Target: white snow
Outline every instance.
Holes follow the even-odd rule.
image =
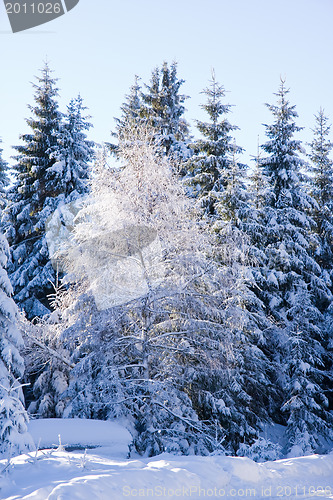
[[[93,500],[116,500],[126,498],[189,498],[197,500],[210,497],[219,498],[287,498],[292,499],[333,498],[333,456],[314,456],[282,460],[260,464],[254,462],[247,458],[241,458],[217,456],[207,457],[178,457],[165,454],[153,458],[115,459],[101,448],[101,454],[96,450],[85,453],[57,451],[38,452],[36,456],[23,455],[14,459],[7,478],[2,481],[1,499],[6,500],[22,499],[31,500],[77,500],[82,499]]]
[[[38,448],[42,449],[56,447],[59,445],[59,435],[62,446],[72,448],[101,447],[99,446],[110,447],[113,456],[127,458],[129,451],[129,446],[132,441],[131,433],[122,426],[117,423],[110,421],[102,421],[86,419],[40,419],[29,421],[28,430]]]
[[[277,288],[279,287],[279,285],[275,275],[272,271],[267,278],[268,283],[269,283],[273,285]]]
[[[58,432],[63,436],[62,443],[66,440],[72,445],[78,441],[82,444],[102,443],[108,446],[86,451],[44,450],[13,458],[10,464],[5,460],[0,460],[0,471],[6,468],[0,477],[0,499],[5,500],[84,500],[115,500],[127,498],[189,498],[196,500],[207,498],[268,498],[272,499],[287,498],[292,500],[320,498],[333,498],[333,455],[320,456],[314,455],[306,457],[280,460],[272,462],[256,463],[247,458],[216,456],[206,457],[163,455],[152,458],[135,457],[128,459],[113,454],[112,443],[117,440],[127,447],[129,434],[127,430],[116,423],[79,420],[62,419],[31,421],[30,430],[35,437],[40,436],[44,443],[54,441]]]

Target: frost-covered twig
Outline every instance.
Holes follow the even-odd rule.
[[[53,349],[51,348],[34,337],[27,332],[25,332],[25,335],[34,343],[39,347],[58,359],[68,366],[68,367],[72,369],[76,366],[72,363],[66,358]]]

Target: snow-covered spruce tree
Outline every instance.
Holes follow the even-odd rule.
[[[230,224],[235,229],[242,230],[242,222],[244,219],[248,210],[249,198],[245,184],[246,167],[238,162],[234,154],[231,162],[223,173],[223,181],[224,187],[219,195],[219,200],[216,200],[215,207],[217,218],[213,228],[216,232],[220,231],[220,223],[222,220],[222,224]]]
[[[262,159],[261,164],[269,184],[262,218],[265,222],[262,240],[265,246],[266,263],[260,269],[261,274],[258,285],[257,292],[266,306],[267,314],[273,317],[280,328],[280,338],[267,338],[267,344],[271,351],[274,360],[280,364],[284,375],[281,380],[284,402],[290,401],[295,368],[294,351],[288,348],[295,334],[295,324],[302,323],[301,339],[304,347],[297,353],[306,356],[298,361],[310,365],[303,371],[308,383],[298,395],[308,409],[307,412],[292,413],[297,409],[293,406],[282,406],[288,417],[288,434],[291,435],[291,426],[295,426],[298,418],[298,427],[311,434],[322,432],[319,415],[329,421],[329,415],[325,408],[321,385],[324,375],[322,356],[322,315],[315,305],[318,292],[329,297],[330,293],[326,285],[321,278],[321,270],[312,256],[312,235],[313,221],[308,215],[316,205],[315,200],[308,195],[303,187],[301,169],[305,163],[298,154],[303,152],[301,143],[293,138],[294,134],[301,129],[295,124],[296,113],[295,106],[291,106],[287,99],[288,92],[282,80],[277,96],[278,100],[277,105],[267,105],[276,121],[271,125],[266,125],[266,134],[270,140],[261,147],[269,155]],[[291,440],[289,446],[302,446],[303,441],[300,434],[296,440]],[[304,309],[297,306],[301,296]],[[315,403],[308,405],[310,397]],[[309,448],[303,448],[304,453]]]
[[[225,96],[225,89],[215,80],[215,74],[213,73],[209,88],[204,89],[203,94],[207,96],[207,102],[201,107],[207,112],[210,122],[205,122],[197,121],[197,127],[203,137],[190,145],[193,152],[193,156],[188,161],[186,166],[189,172],[189,178],[188,183],[193,189],[193,193],[199,200],[205,215],[212,217],[216,216],[216,204],[220,199],[221,194],[227,182],[225,177],[227,169],[233,164],[233,155],[242,150],[235,144],[230,133],[238,128],[230,124],[226,116],[230,111],[231,105],[223,104],[222,100]]]
[[[235,388],[238,367],[234,365],[233,338],[235,331],[243,326],[243,312],[231,295],[241,288],[240,280],[207,256],[213,252],[213,244],[192,216],[192,201],[185,196],[181,183],[165,158],[159,155],[152,137],[136,129],[130,129],[126,140],[120,142],[123,167],[117,170],[98,163],[92,181],[92,200],[80,214],[82,222],[77,225],[74,234],[75,245],[69,249],[68,268],[72,275],[86,283],[86,290],[66,313],[73,323],[63,332],[64,342],[74,351],[72,362],[77,364],[71,374],[69,387],[64,396],[67,405],[64,415],[94,418],[109,418],[125,416],[131,420],[136,433],[135,444],[138,451],[153,454],[165,450],[180,453],[204,453],[225,447],[231,454],[237,447],[237,440],[251,440],[255,432],[255,419],[242,415],[233,398],[237,392],[241,399],[242,387]],[[225,432],[225,441],[220,445]]]
[[[0,209],[2,210],[5,208],[6,204],[6,188],[8,187],[9,181],[7,173],[8,167],[7,163],[2,157],[2,153],[3,151],[1,147],[0,150]],[[0,137],[0,144],[2,142]]]
[[[322,277],[332,293],[333,289],[333,253],[332,249],[333,233],[333,161],[330,157],[333,145],[329,138],[330,130],[331,127],[328,122],[328,118],[325,114],[322,108],[315,117],[316,123],[313,141],[308,145],[311,147],[309,157],[311,161],[309,168],[312,174],[311,191],[312,196],[316,199],[317,203],[313,213],[313,217],[316,223],[316,232],[319,239],[319,243],[316,248],[315,257],[322,270]],[[332,298],[324,297],[325,300],[320,301],[319,306],[321,310],[325,312],[325,321],[327,337],[325,363],[331,375],[327,379],[325,394],[327,394],[330,401],[330,409],[333,405],[332,375],[333,323],[333,311]]]
[[[242,319],[233,335],[234,356],[233,371],[233,382],[230,386],[230,396],[234,401],[239,415],[243,416],[236,427],[232,418],[234,430],[238,427],[234,440],[234,452],[239,455],[251,453],[252,444],[256,443],[256,452],[261,447],[264,454],[266,447],[271,447],[270,443],[263,440],[259,441],[259,432],[264,424],[270,420],[270,414],[269,410],[276,395],[274,390],[272,366],[266,352],[266,332],[272,328],[272,323],[265,313],[264,304],[252,290],[255,283],[252,272],[258,262],[249,237],[246,233],[248,222],[252,217],[252,209],[248,207],[250,202],[244,179],[245,167],[237,162],[234,153],[232,162],[223,172],[224,186],[215,205],[216,216],[207,217],[213,222],[212,229],[216,236],[218,252],[217,259],[229,275],[230,282],[239,283],[233,294],[236,315],[237,309],[242,311]]]
[[[259,336],[253,337],[250,343],[258,346],[266,362],[265,382],[266,386],[266,410],[270,419],[276,419],[276,415],[279,411],[283,399],[281,383],[278,379],[280,372],[280,360],[277,340],[280,333],[279,325],[276,319],[267,307],[266,297],[263,291],[267,286],[267,276],[270,272],[267,268],[269,258],[266,254],[267,241],[266,236],[266,201],[269,189],[269,182],[261,165],[262,161],[258,144],[258,154],[255,160],[256,164],[249,178],[249,184],[247,188],[246,206],[242,205],[242,209],[238,214],[239,223],[236,229],[240,228],[245,237],[247,256],[247,275],[248,297],[243,301],[250,314],[254,316],[261,327]],[[262,443],[261,438],[254,446],[257,453]],[[247,456],[252,456],[252,451],[248,450]]]
[[[262,270],[267,265],[267,257],[265,253],[266,245],[265,235],[266,219],[266,210],[265,212],[266,201],[269,189],[269,184],[268,179],[261,164],[260,148],[258,143],[258,155],[254,158],[255,166],[249,176],[248,194],[248,209],[242,222],[243,229],[249,239],[249,256],[251,263],[251,271],[254,282],[251,289],[256,291],[258,296],[261,296],[261,290],[264,285],[265,281]]]
[[[264,338],[263,331],[271,325],[265,316],[262,303],[250,289],[251,276],[249,272],[249,241],[242,228],[244,217],[248,210],[248,198],[244,182],[245,166],[236,161],[236,154],[242,150],[233,141],[230,133],[237,128],[231,125],[225,116],[230,110],[230,106],[222,103],[225,92],[223,87],[218,84],[213,73],[211,84],[204,92],[209,100],[203,107],[209,115],[210,123],[198,122],[198,127],[204,138],[191,145],[195,153],[188,162],[190,172],[188,183],[192,188],[207,222],[216,235],[218,247],[215,257],[224,270],[230,282],[237,283],[232,292],[233,315],[238,318],[238,328],[234,330],[232,341],[234,354],[228,393],[229,402],[233,401],[234,412],[230,417],[229,422],[224,422],[232,452],[237,453],[240,442],[244,441],[243,450],[257,438],[260,427],[268,418],[267,410],[272,396],[268,361],[262,349]]]
[[[53,292],[52,283],[56,283],[56,272],[53,268],[45,234],[45,224],[58,207],[87,192],[87,177],[88,161],[91,157],[91,143],[85,139],[85,132],[90,126],[81,113],[83,109],[81,97],[71,102],[64,125],[62,122],[62,115],[58,110],[56,81],[51,76],[51,71],[46,63],[35,87],[35,106],[29,106],[33,116],[26,121],[32,130],[30,134],[20,136],[24,144],[14,148],[18,151],[16,170],[17,177],[14,185],[9,192],[9,204],[6,217],[7,234],[11,247],[11,262],[8,269],[13,288],[16,302],[26,313],[29,319],[47,314],[50,309],[48,295]]]
[[[67,389],[68,385],[69,372],[74,366],[70,361],[70,354],[60,340],[60,336],[64,326],[60,316],[59,299],[56,304],[51,305],[57,309],[51,314],[43,317],[32,323],[25,318],[21,318],[19,325],[22,332],[25,346],[23,352],[26,367],[25,374],[25,379],[29,381],[31,385],[26,388],[25,395],[29,414],[39,418],[58,418],[62,416],[64,409],[64,402],[62,399],[63,392]],[[67,293],[64,289],[61,295],[61,304],[64,308],[67,303]]]
[[[49,311],[47,296],[52,290],[50,282],[55,282],[55,273],[49,260],[47,244],[44,235],[44,226],[46,220],[56,208],[56,198],[60,191],[52,171],[55,159],[50,156],[57,150],[57,136],[59,132],[61,120],[61,115],[58,110],[56,80],[52,79],[50,67],[46,63],[36,84],[32,84],[35,90],[35,105],[28,105],[33,117],[26,120],[32,132],[20,136],[23,144],[14,148],[19,152],[16,157],[17,163],[14,168],[16,172],[16,180],[9,192],[9,205],[7,210],[8,238],[11,248],[11,262],[8,268],[9,275],[14,289],[14,297],[19,307],[25,310],[29,318],[43,315]]]
[[[90,117],[83,116],[83,112],[87,109],[83,104],[83,100],[80,95],[76,98],[72,99],[67,107],[67,112],[64,116],[64,118],[57,136],[57,150],[51,155],[56,159],[56,163],[48,170],[52,171],[60,193],[58,197],[58,205],[64,203],[69,203],[87,194],[89,190],[88,181],[91,163],[94,157],[94,142],[87,139],[86,133],[93,126],[88,120]]]
[[[295,304],[288,313],[293,316],[288,326],[288,339],[285,347],[289,357],[286,364],[286,378],[287,384],[285,390],[288,397],[282,408],[282,412],[288,414],[287,429],[287,435],[289,443],[289,456],[299,456],[321,450],[321,436],[327,437],[332,435],[331,427],[332,419],[327,411],[328,405],[328,400],[323,390],[323,358],[325,354],[325,350],[320,341],[321,337],[321,315],[311,302],[308,290],[299,288],[295,294]]]
[[[135,126],[135,124],[139,124],[144,122],[146,120],[143,116],[143,105],[141,97],[141,86],[139,83],[140,78],[136,74],[134,84],[130,88],[129,94],[125,96],[125,101],[121,107],[122,116],[119,118],[115,118],[116,126],[116,131],[111,134],[115,139],[122,135],[122,131],[126,131],[129,126]],[[118,150],[118,146],[114,144],[107,143],[107,145],[111,151],[117,155]]]
[[[142,107],[141,111],[141,115],[155,132],[155,140],[159,147],[159,151],[167,155],[177,163],[184,161],[191,155],[189,147],[188,149],[189,137],[189,127],[187,122],[183,117],[185,110],[184,103],[187,97],[179,92],[184,80],[178,79],[177,72],[177,65],[174,61],[169,67],[167,62],[164,62],[161,68],[155,68],[152,73],[150,84],[145,86],[145,90],[141,92]]]
[[[253,159],[255,162],[255,166],[251,169],[252,171],[248,177],[250,182],[247,190],[249,194],[249,200],[253,209],[254,216],[260,213],[265,205],[267,192],[269,186],[267,178],[261,165],[261,159],[262,159],[259,142],[259,135],[258,137],[258,150],[257,154]]]
[[[22,389],[18,380],[23,376],[24,368],[24,362],[19,352],[23,345],[21,334],[17,327],[18,313],[17,307],[11,297],[12,293],[12,288],[5,270],[9,253],[8,243],[1,233],[0,238],[0,325],[1,329],[0,340],[0,455],[5,458],[22,453],[33,448],[33,443],[31,437],[27,431],[28,416],[25,410]]]
[[[53,252],[64,237],[71,224],[76,211],[75,202],[87,194],[89,189],[88,182],[90,163],[94,157],[93,142],[88,141],[85,132],[92,126],[83,115],[84,108],[82,99],[79,95],[76,99],[72,99],[69,105],[58,135],[58,149],[52,154],[57,161],[51,168],[58,185],[61,189],[55,201],[56,210],[51,218],[46,221],[46,237],[53,264],[58,272],[62,271]],[[27,371],[26,378],[32,385],[32,390],[26,389],[26,396],[29,412],[43,418],[57,417],[61,416],[63,409],[63,402],[59,401],[62,393],[66,387],[70,363],[65,361],[69,355],[58,340],[60,326],[55,313],[42,318],[31,325],[25,322],[23,328],[25,335]],[[54,308],[54,294],[50,294],[48,298],[51,307]],[[55,289],[57,293],[62,289],[56,285]]]
[[[219,237],[215,259],[224,270],[224,281],[229,284],[230,292],[228,307],[232,333],[230,337],[231,353],[229,360],[227,373],[222,374],[229,383],[224,388],[224,400],[228,401],[229,417],[223,420],[223,426],[227,435],[226,442],[229,446],[228,450],[233,454],[244,455],[258,439],[264,424],[271,421],[269,412],[275,392],[272,382],[272,367],[266,354],[265,347],[265,332],[272,327],[270,320],[266,317],[263,303],[250,289],[253,280],[251,274],[249,255],[249,243],[246,236],[242,231],[232,226],[230,222],[223,225],[223,221],[216,221],[219,226]],[[262,441],[260,445],[263,451],[270,443]]]
[[[329,157],[333,148],[333,143],[329,140],[330,126],[322,108],[315,117],[316,124],[313,141],[309,144],[311,149],[309,156],[311,163],[309,169],[312,173],[311,186],[311,193],[318,205],[314,208],[313,217],[316,223],[316,231],[320,239],[320,243],[316,249],[316,259],[323,271],[324,277],[332,290],[333,268],[333,253],[332,249],[333,227],[333,160]],[[327,302],[321,305],[323,311],[328,306]]]

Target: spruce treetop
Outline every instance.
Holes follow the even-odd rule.
[[[195,194],[199,199],[205,215],[209,216],[216,217],[217,213],[216,206],[221,198],[221,194],[228,184],[229,169],[235,164],[233,156],[243,150],[236,145],[230,133],[239,127],[231,125],[225,115],[230,112],[231,105],[222,103],[222,99],[225,95],[224,87],[217,83],[214,72],[209,86],[201,92],[207,97],[207,102],[201,106],[207,113],[210,120],[207,122],[197,121],[197,127],[203,137],[190,145],[194,153],[188,162],[189,176],[189,183],[195,190]]]
[[[127,126],[133,124],[141,117],[142,109],[141,91],[140,78],[138,75],[135,75],[135,79],[134,83],[130,88],[130,92],[125,97],[125,101],[121,107],[122,114],[122,118],[115,118],[117,132],[121,134],[121,130],[125,130]],[[113,135],[115,136],[118,134],[114,133]]]
[[[314,136],[310,145],[310,154],[308,155],[310,159],[309,171],[312,173],[310,187],[311,194],[315,198],[317,205],[313,211],[313,217],[316,223],[315,231],[319,241],[316,247],[315,257],[322,269],[325,280],[332,291],[333,275],[333,251],[332,247],[333,227],[333,162],[330,156],[333,147],[333,143],[329,140],[330,128],[327,117],[321,108],[316,116],[315,114],[316,125],[313,130]],[[327,300],[322,303],[327,306]]]
[[[321,107],[317,115],[315,115],[316,125],[314,129],[313,128],[314,137],[312,141],[309,145],[311,149],[309,156],[312,163],[311,170],[314,175],[314,180],[312,188],[312,193],[318,203],[322,207],[326,206],[332,210],[333,208],[333,161],[330,157],[330,154],[333,148],[333,144],[328,137],[330,133],[331,126],[328,122],[329,120],[327,116],[325,116],[324,110]]]
[[[170,66],[165,61],[161,68],[157,67],[152,71],[151,79],[149,84],[140,85],[140,78],[136,75],[134,84],[130,87],[130,92],[125,97],[125,101],[121,107],[122,118],[115,118],[117,131],[110,134],[114,137],[121,138],[122,134],[126,135],[127,127],[146,125],[154,131],[154,139],[159,148],[159,154],[168,156],[178,164],[191,155],[188,148],[189,136],[189,125],[183,117],[185,111],[184,102],[188,97],[180,93],[180,88],[185,81],[177,77],[177,63],[173,62]],[[119,156],[119,145],[106,143],[112,152]]]
[[[186,147],[189,135],[189,129],[188,124],[183,117],[185,110],[184,103],[188,96],[179,93],[184,80],[178,78],[177,71],[177,63],[173,62],[169,67],[168,63],[164,62],[161,69],[157,67],[153,70],[150,85],[145,85],[146,92],[141,92],[141,98],[143,103],[141,115],[147,120],[149,124],[156,132],[156,140],[162,152],[167,155],[172,155],[179,160],[183,159],[189,156],[189,152]]]
[[[230,112],[232,105],[222,103],[222,99],[225,98],[225,88],[217,82],[214,71],[213,71],[209,87],[205,88],[201,93],[207,97],[207,102],[200,107],[206,111],[210,119],[209,123],[196,120],[197,127],[203,136],[211,142],[210,144],[213,149],[209,149],[208,141],[206,142],[207,152],[209,154],[217,155],[218,152],[222,153],[231,152],[233,151],[231,143],[233,139],[228,135],[231,131],[239,129],[238,127],[230,124],[227,118],[222,118]],[[240,149],[238,148],[238,153]]]
[[[293,204],[292,198],[286,196],[286,190],[290,190],[296,188],[300,180],[300,168],[305,165],[305,161],[300,158],[299,153],[305,153],[300,141],[293,138],[295,133],[303,129],[295,124],[295,120],[298,116],[294,104],[292,107],[286,97],[290,90],[285,88],[285,83],[282,79],[279,90],[275,95],[279,98],[276,105],[266,104],[275,119],[274,123],[270,125],[265,125],[266,129],[266,134],[270,140],[260,147],[271,156],[263,159],[262,165],[264,166],[266,175],[271,178],[272,192],[275,207]]]
[[[46,198],[54,196],[54,186],[45,179],[46,173],[49,167],[53,165],[55,161],[51,154],[56,150],[57,144],[57,135],[59,131],[62,115],[58,110],[58,89],[56,86],[57,79],[51,77],[52,72],[46,62],[41,71],[41,76],[36,77],[38,83],[32,83],[35,92],[34,97],[35,105],[27,105],[33,116],[25,120],[33,132],[20,135],[20,138],[25,144],[13,147],[20,153],[14,158],[18,161],[15,169],[18,174],[18,184],[21,185],[20,193],[25,193],[25,199],[32,204],[34,213],[41,210]],[[22,195],[18,194],[18,199],[21,199]]]
[[[59,90],[56,86],[58,79],[54,79],[51,77],[52,69],[51,71],[47,62],[41,70],[41,76],[36,76],[37,83],[31,82],[35,92],[34,98],[36,105],[28,105],[29,110],[33,113],[33,117],[26,119],[27,125],[33,130],[34,134],[24,134],[19,137],[28,143],[31,141],[43,139],[49,134],[58,130],[61,114],[58,110],[58,104],[57,99]],[[43,145],[49,147],[53,145],[47,142]],[[19,152],[21,152],[20,147],[15,147]]]
[[[49,170],[49,176],[55,179],[59,188],[59,192],[69,201],[68,197],[71,196],[71,201],[79,196],[86,194],[88,190],[89,164],[94,157],[94,142],[87,139],[86,133],[93,126],[89,121],[90,116],[84,116],[84,111],[88,108],[83,103],[83,98],[79,95],[72,99],[67,107],[67,112],[64,116],[64,119],[57,136],[57,147],[56,152],[52,155],[57,161]]]

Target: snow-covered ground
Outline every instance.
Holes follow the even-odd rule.
[[[5,460],[0,461],[1,470],[5,469],[0,478],[0,500],[18,499],[35,500],[115,500],[127,498],[189,498],[196,500],[207,498],[247,498],[294,499],[333,498],[333,454],[322,456],[317,455],[262,463],[256,463],[247,458],[240,458],[219,456],[203,457],[181,457],[165,454],[152,458],[133,457],[129,459],[126,458],[130,435],[119,425],[111,423],[73,420],[31,422],[30,429],[35,439],[40,438],[40,444],[53,441],[60,433],[62,444],[74,447],[80,444],[84,446],[107,445],[95,449],[66,451],[60,447],[36,452],[14,458],[9,463]]]
[[[29,431],[38,449],[53,448],[61,445],[67,449],[98,447],[108,447],[112,449],[112,456],[115,457],[127,458],[129,451],[129,446],[132,441],[132,436],[126,428],[114,422],[83,419],[38,419],[29,422]]]

